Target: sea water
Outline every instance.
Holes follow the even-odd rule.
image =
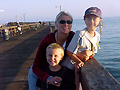
[[[101,39],[100,48],[101,46],[101,48],[95,56],[95,58],[99,61],[97,62],[101,63],[104,68],[109,71],[118,82],[120,82],[120,17],[111,17],[109,18],[105,18],[101,19],[103,20],[103,30],[102,28],[103,33]],[[80,30],[81,30],[86,27],[84,21],[85,20],[79,19],[75,19],[73,23],[72,29],[73,31]],[[98,33],[99,32],[99,28],[97,28]]]

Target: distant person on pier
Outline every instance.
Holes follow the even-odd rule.
[[[22,35],[22,29],[18,21],[17,24],[17,28],[18,32]]]
[[[37,84],[38,87],[42,88],[42,90],[75,90],[76,85],[75,87],[74,75],[71,73],[74,71],[72,71],[66,67],[62,66],[59,64],[62,60],[64,56],[64,50],[60,45],[56,43],[53,43],[49,45],[46,50],[46,55],[47,63],[50,65],[46,67],[42,67],[42,69],[50,75],[51,75],[51,76],[53,79],[53,81],[51,81],[48,79],[46,84],[46,82],[42,82],[42,81],[38,79]],[[55,81],[54,83],[54,79],[58,79]]]
[[[43,25],[45,25],[45,22],[43,20]]]
[[[9,40],[9,31],[6,27],[6,29],[2,29],[2,34],[3,40]]]
[[[39,21],[39,22],[41,26],[41,21]]]
[[[50,31],[52,34],[53,30],[52,27],[50,27]]]
[[[40,43],[40,45],[37,52],[34,62],[29,71],[28,78],[29,86],[29,90],[38,90],[37,86],[36,88],[36,83],[38,78],[43,82],[47,82],[47,80],[51,81],[49,82],[54,81],[55,83],[56,79],[52,78],[48,73],[44,71],[41,67],[47,67],[48,65],[46,58],[46,49],[49,44],[53,43],[57,43],[63,47],[64,49],[65,50],[66,50],[70,42],[74,35],[74,33],[75,32],[71,31],[73,19],[71,15],[67,12],[65,11],[61,11],[56,17],[55,21],[55,25],[56,29],[54,33],[50,33],[45,36]],[[73,70],[72,76],[73,74],[74,76],[74,70],[75,68],[74,63],[73,65],[70,61],[70,58],[68,57],[66,53],[65,54],[65,55],[63,59],[60,64],[63,66],[67,67],[72,70]],[[85,54],[89,51],[83,51],[85,52],[80,52],[76,54],[82,57],[81,55],[87,56],[87,54]],[[86,59],[85,57],[84,59]]]
[[[51,26],[51,21],[49,21],[49,26]]]
[[[67,53],[70,58],[72,59],[71,62],[76,65],[76,83],[79,84],[78,81],[80,77],[78,76],[81,76],[77,73],[80,71],[79,67],[78,63],[79,65],[79,61],[80,63],[82,59],[83,63],[84,61],[88,60],[94,56],[94,53],[97,53],[98,49],[99,48],[100,48],[99,44],[100,40],[100,35],[96,30],[96,29],[101,23],[102,19],[101,14],[101,10],[99,8],[95,7],[92,7],[88,8],[85,12],[84,16],[84,20],[86,25],[86,28],[80,31],[81,30],[76,31],[75,35],[74,36],[67,49]],[[80,52],[88,50],[88,53],[92,53],[90,54],[85,58],[87,59],[81,58],[81,56],[77,55],[75,55],[79,52]],[[79,86],[78,84],[77,86]],[[78,88],[77,90],[79,90]]]
[[[38,28],[38,26],[36,24],[34,27],[34,30],[37,30]]]

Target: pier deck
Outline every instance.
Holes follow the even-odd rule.
[[[11,37],[9,41],[1,42],[0,43],[0,90],[28,90],[28,73],[31,66],[33,62],[40,42],[45,35],[50,32],[50,30],[49,26],[41,26],[37,31],[33,30],[31,30],[25,33],[22,34],[24,35],[19,35],[12,38]],[[81,81],[83,89],[84,90],[120,90],[120,83],[116,81],[114,77],[106,70],[103,68],[101,64],[99,64],[95,58],[92,58],[92,59],[84,63],[86,64],[82,67],[81,74]]]
[[[19,35],[15,37],[10,39],[9,41],[1,42],[0,43],[0,90],[28,90],[28,75],[29,69],[32,64],[36,54],[36,52],[40,42],[44,36],[48,33],[49,33],[49,26],[41,26],[37,31],[33,30],[30,31],[23,34],[24,35]]]

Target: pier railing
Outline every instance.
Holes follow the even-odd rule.
[[[3,29],[8,29],[10,36],[11,37],[18,35],[19,33],[17,29],[17,26],[7,26],[9,27],[5,26],[0,28],[0,32],[1,34]],[[33,30],[35,28],[36,24],[39,29],[40,25],[39,23],[32,23],[30,24],[24,24],[20,25],[21,28],[23,33],[30,30]]]
[[[84,63],[86,64],[82,67],[81,72],[81,80],[82,80],[81,82],[83,90],[120,90],[120,84],[107,70],[94,58],[92,58],[92,59]]]

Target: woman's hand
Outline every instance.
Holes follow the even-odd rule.
[[[53,77],[51,77],[49,81],[49,83],[58,87],[61,85],[62,78],[57,76]]]
[[[93,57],[94,56],[94,52],[89,50],[84,50],[86,51],[79,52],[75,55],[83,61],[86,61],[90,59],[88,58],[92,56]]]

